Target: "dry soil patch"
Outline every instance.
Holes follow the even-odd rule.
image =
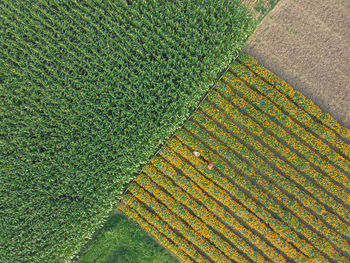
[[[244,51],[253,56],[263,65],[284,79],[296,89],[311,99],[323,110],[329,113],[346,127],[350,128],[350,79],[349,75],[350,61],[350,4],[345,1],[332,0],[328,1],[314,0],[307,1],[295,0],[282,0],[263,21],[250,39]]]

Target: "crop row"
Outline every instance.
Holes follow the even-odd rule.
[[[208,100],[208,101],[203,102],[201,109],[205,115],[210,114],[212,119],[215,119],[220,125],[225,127],[231,134],[235,135],[251,148],[258,152],[266,161],[269,165],[268,169],[271,170],[271,168],[277,171],[275,178],[280,184],[282,186],[292,180],[292,186],[287,185],[294,188],[289,188],[291,192],[299,193],[300,201],[304,201],[307,196],[307,200],[313,200],[310,204],[306,203],[310,209],[314,210],[317,214],[322,215],[327,214],[327,210],[325,210],[323,206],[318,205],[318,202],[313,202],[314,198],[310,199],[311,196],[305,194],[309,192],[306,186],[316,187],[312,183],[325,180],[329,182],[326,177],[317,174],[313,168],[306,162],[304,162],[293,152],[290,149],[260,128],[255,133],[247,129],[253,122],[242,123],[237,122],[246,119],[246,115],[242,115],[239,110],[240,106],[236,105],[220,106],[214,104]],[[229,116],[227,112],[233,112],[235,109],[235,117]],[[330,189],[330,187],[323,183],[325,189]],[[318,193],[322,187],[318,187],[317,189]],[[305,178],[300,174],[304,172]],[[300,186],[297,182],[303,182]],[[333,202],[329,204],[333,206]],[[222,97],[219,101],[222,102]],[[196,113],[196,115],[201,113]]]
[[[181,169],[188,174],[195,183],[204,191],[218,200],[234,214],[243,219],[251,229],[253,229],[261,234],[277,248],[284,252],[289,257],[299,259],[302,263],[303,254],[288,242],[277,232],[269,227],[269,224],[267,224],[257,216],[256,211],[262,209],[247,196],[246,192],[242,191],[241,187],[221,174],[212,171],[208,172],[204,163],[200,163],[200,160],[193,160],[193,164],[186,163],[177,155],[185,155],[184,157],[189,158],[192,153],[186,148],[180,144],[177,143],[178,146],[171,145],[172,149],[166,149],[165,147],[160,150],[160,154],[179,169]],[[214,162],[217,166],[221,161],[212,158],[215,156],[210,156],[201,146],[200,142],[195,142],[195,145],[191,144],[189,140],[194,140],[191,136],[186,135],[186,132],[181,130],[178,135],[179,138],[192,147],[199,150]],[[204,173],[208,175],[208,177],[203,177]],[[168,167],[164,167],[164,173]],[[253,205],[255,209],[251,209]],[[248,206],[246,202],[250,204]]]
[[[343,140],[350,140],[350,134],[349,130],[342,126],[329,114],[325,113],[309,99],[299,92],[295,90],[283,80],[264,67],[263,67],[252,57],[243,53],[242,52],[236,61],[245,65],[246,66],[259,77],[272,84],[281,94],[285,96],[307,114],[304,114],[299,111],[297,112],[303,117],[299,120],[306,125],[313,122],[315,125],[320,124],[314,131],[321,136],[341,149],[344,144]],[[343,153],[348,152],[349,157],[349,148]]]
[[[166,149],[167,154],[163,158],[169,163],[168,167],[162,167],[165,169],[163,173],[171,176],[173,181],[179,184],[185,192],[184,195],[189,195],[196,200],[199,200],[205,208],[205,218],[209,215],[213,218],[212,223],[222,225],[221,232],[229,238],[240,249],[254,261],[262,262],[266,259],[269,260],[273,259],[282,262],[290,260],[288,256],[273,244],[263,235],[246,223],[244,219],[230,209],[221,198],[230,193],[214,184],[212,191],[201,188],[199,181],[207,185],[211,185],[211,179],[196,169],[191,162],[179,153],[186,155],[189,153],[188,149],[179,149],[181,141],[175,142],[177,150],[173,148]],[[180,175],[175,171],[181,167],[182,171],[186,178],[180,178],[184,175]],[[202,168],[206,166],[205,163],[201,163]],[[198,209],[198,212],[202,213],[204,212]],[[170,164],[174,169],[169,168]],[[253,252],[249,245],[253,248]],[[263,257],[261,259],[260,253]],[[187,154],[183,151],[187,151]]]
[[[229,258],[219,249],[220,244],[220,240],[217,235],[210,230],[207,225],[204,224],[199,220],[191,215],[190,211],[181,206],[181,204],[175,201],[172,197],[165,195],[165,193],[158,189],[154,189],[152,193],[145,189],[135,182],[128,190],[140,200],[148,205],[152,209],[165,221],[175,229],[181,233],[190,241],[195,244],[201,249],[208,259],[212,259],[213,261],[224,262],[230,262]],[[191,219],[194,221],[187,222],[187,219]]]
[[[288,85],[254,63],[254,59],[241,54],[240,59],[214,88],[192,116],[159,151],[144,168],[142,174],[137,177],[130,187],[125,208],[134,219],[144,225],[169,248],[178,251],[178,257],[189,261],[228,262],[232,261],[243,262],[310,262],[347,262],[349,256],[350,216],[348,212],[350,205],[350,180],[347,175],[349,150],[344,130],[318,112],[318,108],[301,95],[288,89]],[[214,169],[207,169],[208,161],[214,162]],[[193,150],[200,151],[200,157],[194,157]]]
[[[311,175],[315,174],[315,168],[319,171],[313,163],[308,164],[308,163],[299,159],[300,154],[295,154],[295,148],[304,152],[306,151],[294,137],[289,135],[282,130],[275,126],[273,122],[269,122],[267,118],[244,100],[233,92],[231,88],[224,89],[222,85],[220,85],[220,93],[214,92],[209,98],[210,101],[218,105],[229,115],[237,121],[243,124],[251,132],[263,139],[265,143],[270,144],[277,141],[284,141],[282,150],[278,152],[282,155],[286,157],[288,161],[292,162],[299,170],[304,172],[305,175],[311,174]],[[318,195],[318,198],[326,200],[328,205],[335,207],[340,210],[342,216],[348,217],[348,209],[343,206],[347,206],[350,201],[349,196],[342,188],[334,194],[346,197],[343,199],[333,199],[333,193],[327,191],[327,194],[322,193],[318,193],[322,183],[323,183],[323,187],[329,187],[324,184],[324,179],[315,185],[308,181],[297,173],[297,176],[312,188],[317,186],[317,190],[313,190],[312,192]],[[332,182],[342,183],[349,187],[349,179],[343,174],[344,182],[339,182],[339,178],[329,177],[336,172],[334,166],[333,169],[329,169],[329,174],[326,174]],[[314,163],[321,162],[328,163],[321,158],[317,158],[317,156],[313,156]],[[222,94],[229,94],[230,98]],[[243,116],[242,111],[243,109],[245,113]],[[309,169],[311,165],[313,169]],[[308,153],[312,155],[309,150]]]
[[[345,156],[339,150],[332,148],[317,136],[299,124],[281,109],[280,104],[287,103],[284,101],[280,101],[275,103],[269,98],[261,93],[263,89],[266,93],[270,90],[271,94],[274,89],[269,88],[268,84],[258,78],[250,79],[253,83],[253,84],[247,81],[248,78],[253,78],[254,76],[249,75],[245,77],[248,73],[244,71],[245,67],[237,63],[233,68],[236,72],[233,74],[226,74],[223,80],[229,87],[233,88],[247,101],[263,114],[266,119],[280,130],[290,136],[292,136],[299,141],[299,145],[306,151],[312,152],[316,159],[325,159],[335,167],[344,173],[350,169],[349,158]],[[343,143],[342,146],[347,145]],[[239,69],[237,65],[241,67]]]
[[[212,145],[220,144],[224,146],[227,151],[219,151],[227,160],[235,164],[238,169],[242,171],[248,178],[253,179],[256,184],[269,194],[271,203],[277,204],[277,207],[274,206],[270,207],[266,204],[273,211],[278,214],[285,214],[281,217],[287,222],[297,221],[300,225],[294,227],[297,229],[304,229],[303,232],[316,237],[315,240],[325,236],[330,240],[332,245],[335,244],[339,247],[349,250],[346,240],[331,226],[321,221],[315,213],[310,213],[310,210],[305,209],[301,199],[298,203],[294,195],[284,190],[285,178],[280,178],[280,183],[282,187],[274,182],[275,178],[281,177],[281,175],[271,168],[266,161],[270,158],[267,156],[263,159],[257,156],[256,152],[246,145],[246,141],[239,138],[230,133],[223,123],[226,121],[219,123],[215,120],[206,118],[206,116],[197,112],[193,117],[202,127],[212,133],[217,139]],[[318,233],[316,235],[312,231]],[[203,140],[206,141],[207,137]]]
[[[244,239],[249,241],[251,246],[257,251],[264,253],[271,259],[273,259],[279,262],[290,261],[290,257],[283,252],[278,246],[272,242],[265,236],[265,231],[263,235],[259,231],[264,230],[267,230],[260,226],[258,232],[255,228],[260,222],[255,222],[254,226],[249,225],[245,220],[245,219],[229,208],[229,206],[225,205],[225,201],[217,197],[225,197],[225,193],[229,199],[230,193],[218,185],[214,184],[214,188],[209,191],[200,187],[200,183],[207,185],[211,183],[211,178],[206,176],[204,166],[205,168],[207,163],[203,160],[197,158],[193,159],[192,151],[178,138],[176,136],[172,141],[168,143],[169,149],[165,149],[164,158],[171,165],[177,169],[181,169],[186,178],[174,171],[169,174],[172,178],[173,183],[178,185],[187,193],[197,200],[201,200],[204,206],[221,221],[227,224],[230,229],[226,231],[233,231]],[[165,169],[164,174],[169,172],[169,169]],[[162,181],[162,177],[158,179]],[[246,218],[247,212],[244,215]]]
[[[215,228],[218,227],[218,231],[230,241],[233,247],[237,247],[240,253],[244,253],[245,257],[249,257],[254,261],[259,261],[264,262],[266,257],[263,252],[252,243],[250,241],[251,234],[247,236],[247,230],[245,229],[243,235],[238,229],[234,229],[227,223],[232,221],[233,217],[218,204],[217,200],[202,189],[191,179],[191,174],[187,173],[186,167],[184,165],[181,175],[173,169],[178,169],[173,162],[179,161],[177,157],[168,155],[162,160],[168,163],[167,169],[163,170],[163,174],[166,174],[173,182],[177,182],[186,189],[181,188],[182,190],[178,189],[179,191],[174,193],[182,193],[179,197],[185,201],[190,201],[190,203],[197,202],[199,206],[193,210],[210,225]],[[241,231],[244,227],[236,220],[234,220],[235,226],[239,226]],[[161,160],[157,160],[158,165]],[[219,214],[214,213],[214,211],[219,212]],[[259,255],[263,253],[263,257]],[[173,187],[168,189],[175,189]],[[194,202],[190,199],[196,200]],[[269,248],[267,251],[270,252]],[[273,255],[276,256],[275,252]]]
[[[187,118],[190,113],[221,72],[236,55],[256,25],[240,1],[186,0],[177,5],[166,0],[154,1],[92,1],[18,1],[4,0],[0,5],[1,47],[0,51],[1,83],[1,129],[0,188],[4,189],[1,202],[6,204],[0,216],[7,227],[0,229],[0,238],[6,246],[0,252],[0,258],[7,262],[59,262],[68,260],[79,251],[86,241],[103,222],[116,200],[120,198],[126,185],[139,173],[141,166],[157,151],[159,144],[171,135]],[[242,30],[233,30],[236,26]]]

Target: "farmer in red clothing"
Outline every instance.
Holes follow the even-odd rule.
[[[213,163],[209,161],[207,166],[209,170],[210,168],[210,171],[213,167]],[[193,151],[193,154],[197,157],[201,156],[199,155],[201,154],[197,151]]]

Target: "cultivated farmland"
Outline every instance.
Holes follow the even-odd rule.
[[[0,2],[0,201],[0,262],[63,262],[73,256],[102,223],[123,191],[123,187],[140,172],[140,168],[156,151],[161,143],[186,119],[202,97],[214,83],[218,75],[238,53],[255,26],[247,10],[239,0],[204,0],[194,1],[142,0],[62,1],[6,0]]]
[[[350,61],[350,36],[349,32],[350,10],[350,0],[329,0],[325,1],[319,0],[282,0],[262,22],[259,27],[249,40],[244,51],[254,57],[263,65],[282,78],[310,99],[324,111],[332,115],[338,121],[350,129],[350,79],[349,75]]]
[[[130,186],[119,208],[184,262],[349,262],[350,252],[350,131],[337,123],[330,115],[323,112],[307,98],[245,54],[241,54],[191,117],[145,166],[142,172]],[[215,165],[211,170],[207,166],[209,161]],[[198,151],[201,155],[197,158],[192,151]]]

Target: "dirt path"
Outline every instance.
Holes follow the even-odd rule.
[[[324,111],[330,114],[346,127],[350,128],[350,26],[350,2],[345,0],[331,0],[327,1],[319,0],[304,1],[300,0],[282,0],[263,21],[258,29],[249,40],[244,51],[253,56],[263,65],[282,78],[296,89],[312,100]]]
[[[190,118],[145,166],[143,171],[131,184],[121,202],[120,209],[173,253],[183,262],[295,262],[346,262],[350,255],[349,237],[350,231],[349,199],[350,181],[346,171],[350,170],[350,132],[324,113],[310,101],[247,55],[241,54]],[[201,154],[195,157],[196,150]]]

